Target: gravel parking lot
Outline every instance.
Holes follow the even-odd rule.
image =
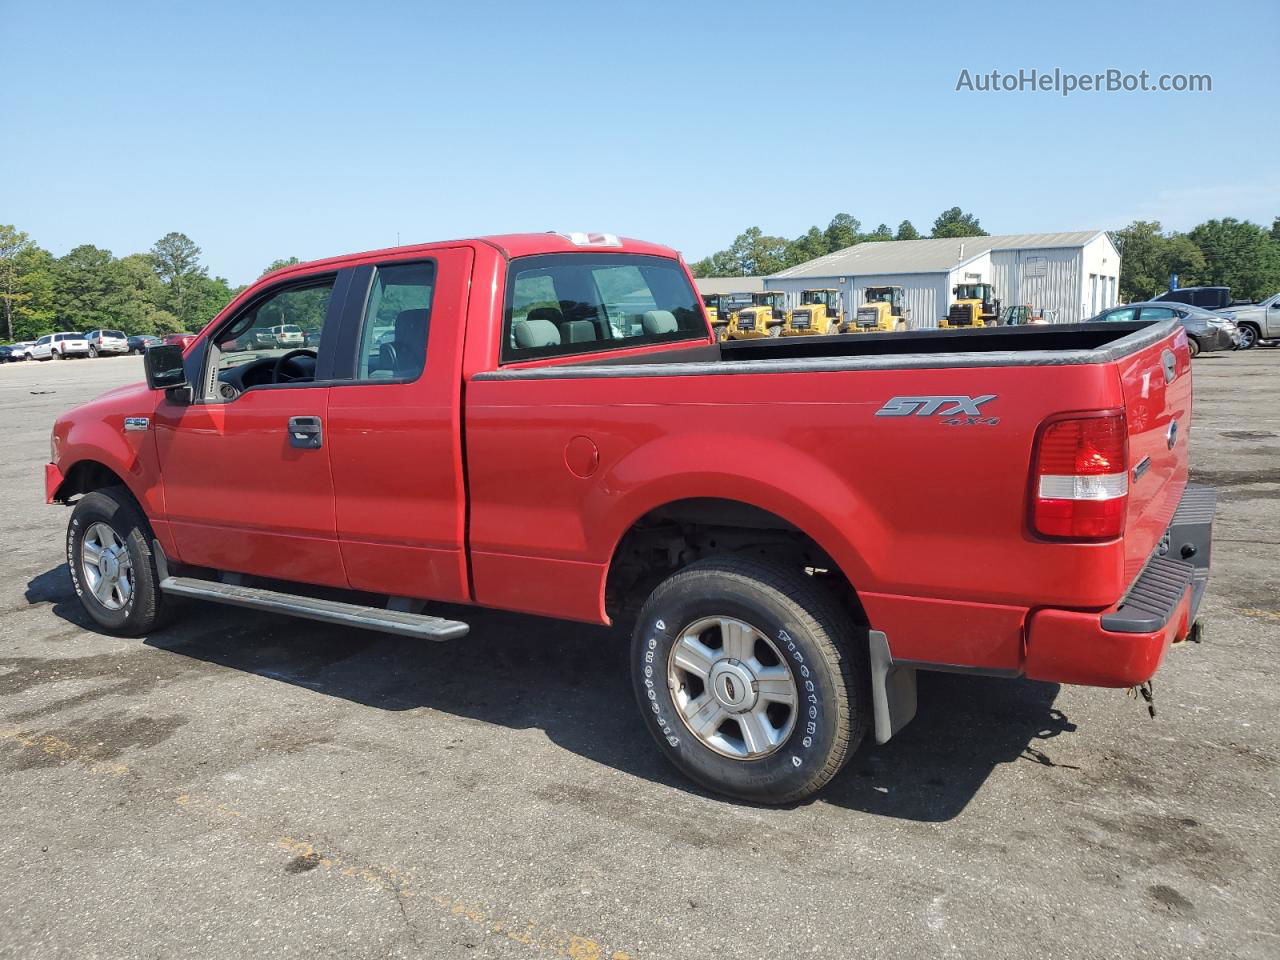
[[[473,623],[464,641],[435,645],[238,610],[194,604],[178,625],[139,641],[96,633],[74,598],[63,555],[66,508],[43,505],[42,468],[55,415],[113,386],[142,378],[138,357],[0,366],[0,488],[6,493],[0,571],[0,957],[563,957],[578,958],[735,957],[1275,957],[1280,954],[1280,854],[1277,786],[1280,605],[1280,349],[1197,359],[1193,475],[1221,488],[1206,643],[1172,650],[1155,683],[1157,720],[1124,692],[925,674],[918,719],[886,747],[865,746],[819,799],[788,810],[736,805],[698,791],[665,764],[642,727],[627,682],[623,638],[605,630],[492,612],[446,610]]]

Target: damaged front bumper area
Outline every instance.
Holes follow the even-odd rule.
[[[1215,487],[1188,484],[1162,544],[1114,608],[1098,613],[1048,609],[1036,611],[1028,620],[1024,675],[1028,678],[1054,682],[1109,687],[1131,687],[1145,683],[1154,675],[1170,645],[1182,641],[1199,629],[1198,615],[1209,577],[1213,519],[1217,496]]]

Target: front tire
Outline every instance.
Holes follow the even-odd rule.
[[[1249,324],[1242,324],[1238,326],[1239,340],[1239,345],[1238,349],[1243,350],[1252,349],[1257,343],[1260,337],[1258,329]]]
[[[1199,342],[1193,337],[1188,337],[1188,344],[1190,357],[1194,359],[1199,356],[1201,349]]]
[[[161,626],[167,613],[152,552],[149,526],[128,491],[120,486],[84,494],[75,505],[68,526],[66,545],[68,564],[74,588],[86,611],[98,625],[109,632],[125,636],[141,636]]]
[[[823,585],[800,572],[756,560],[727,557],[699,561],[669,577],[648,598],[637,621],[631,648],[633,685],[647,728],[673,764],[701,786],[738,799],[765,804],[788,804],[812,795],[834,777],[861,742],[870,717],[867,650],[857,642],[850,618]]]

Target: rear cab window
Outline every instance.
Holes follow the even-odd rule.
[[[505,363],[548,357],[579,355],[657,343],[707,340],[708,334],[699,299],[678,260],[635,254],[565,253],[512,259],[508,272],[501,359]]]

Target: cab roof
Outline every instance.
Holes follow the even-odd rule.
[[[285,276],[292,273],[309,273],[321,269],[337,269],[354,264],[392,257],[401,257],[459,245],[484,244],[495,248],[510,260],[519,257],[558,253],[628,253],[678,259],[680,254],[670,247],[610,234],[593,233],[547,232],[492,235],[391,247],[325,258],[283,267],[260,278]]]

